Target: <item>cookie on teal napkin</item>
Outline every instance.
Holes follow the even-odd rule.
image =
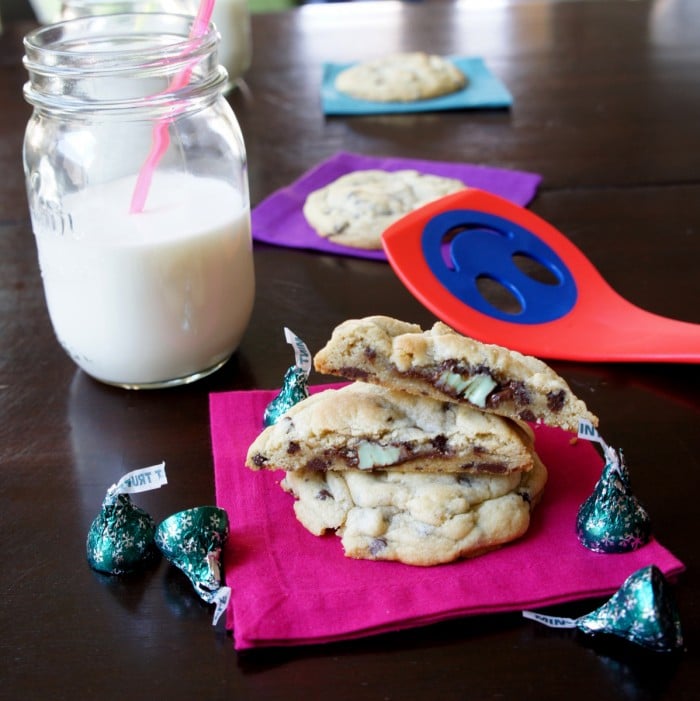
[[[440,97],[404,103],[394,102],[385,103],[357,99],[339,92],[335,87],[335,79],[337,74],[355,64],[324,63],[321,96],[323,110],[326,115],[361,115],[422,112],[486,108],[506,108],[512,104],[512,96],[504,84],[490,70],[481,57],[459,57],[451,56],[446,58],[454,63],[468,78],[468,84],[460,90]]]

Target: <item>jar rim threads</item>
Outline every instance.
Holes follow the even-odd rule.
[[[202,37],[190,38],[189,33],[194,19],[188,15],[156,13],[125,13],[82,17],[39,28],[25,35],[23,63],[30,79],[24,86],[24,98],[36,108],[59,109],[65,113],[79,114],[95,103],[103,114],[115,114],[122,117],[132,111],[138,117],[144,106],[144,98],[148,98],[147,109],[165,116],[177,105],[203,100],[223,89],[228,79],[226,71],[218,62],[217,49],[220,35],[212,23]],[[128,89],[108,92],[97,89],[102,79],[120,80],[120,86]],[[172,88],[172,78],[185,70],[192,71],[188,84]],[[84,92],[90,78],[96,88],[92,94]],[[162,82],[157,90],[153,89],[153,80]]]

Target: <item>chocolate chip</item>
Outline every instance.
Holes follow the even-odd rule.
[[[260,467],[264,466],[268,459],[264,456],[259,453],[258,453],[253,456],[253,462],[255,466]]]
[[[348,379],[355,380],[361,380],[369,378],[371,376],[369,372],[358,368],[350,367],[341,367],[337,373]]]
[[[341,458],[345,461],[348,466],[353,467],[357,467],[359,463],[359,457],[356,449],[352,448],[346,448],[338,451]]]
[[[516,406],[528,406],[531,402],[530,395],[523,382],[514,380],[509,382],[505,385],[499,386],[487,397],[486,403],[488,408],[495,408],[502,404],[513,401]]]
[[[547,395],[547,403],[548,407],[551,411],[556,412],[561,411],[566,399],[566,391],[562,389],[556,392],[549,392]]]
[[[472,375],[473,369],[455,359],[449,359],[442,362],[438,367],[437,376],[441,375],[445,370],[465,376]]]
[[[508,470],[507,466],[501,463],[490,463],[487,465],[478,465],[477,468],[479,472],[489,474],[502,474],[507,472]]]
[[[294,441],[290,441],[287,448],[287,454],[294,454],[296,453],[300,450],[300,446],[298,442]]]
[[[377,354],[375,349],[371,347],[368,346],[364,348],[364,354],[366,358],[370,361],[374,361],[376,358]]]
[[[447,448],[447,438],[444,434],[440,434],[433,438],[431,442],[434,448],[441,453],[445,453]]]
[[[326,469],[328,465],[328,462],[320,458],[316,457],[308,461],[305,466],[308,469],[312,471],[322,471]]]
[[[508,385],[511,385],[513,393],[513,398],[516,404],[520,406],[525,406],[531,404],[531,397],[524,383],[519,381],[513,381]]]
[[[333,496],[331,492],[324,488],[324,489],[319,490],[319,491],[316,496],[316,498],[323,501],[329,499],[333,499]]]
[[[378,555],[381,551],[387,547],[387,543],[386,539],[382,538],[374,538],[369,547],[369,551],[372,556]]]
[[[340,222],[342,223],[338,223],[334,224],[333,230],[333,234],[336,235],[343,233],[349,226],[351,224],[348,222]]]
[[[535,422],[536,418],[532,411],[528,409],[522,410],[519,415],[519,418],[525,421],[530,422]]]
[[[493,392],[487,397],[486,404],[489,408],[496,408],[502,404],[513,400],[513,390],[509,387]]]

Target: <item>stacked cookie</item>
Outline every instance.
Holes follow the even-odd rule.
[[[525,421],[536,420],[572,429],[575,415],[598,423],[558,375],[539,360],[465,338],[441,324],[426,333],[416,326],[385,317],[374,317],[342,323],[313,361],[318,371],[354,380],[350,385],[317,393],[291,408],[276,424],[265,429],[249,448],[246,463],[249,468],[285,470],[282,487],[295,496],[294,510],[299,521],[313,534],[338,533],[347,557],[378,560],[394,560],[415,565],[432,565],[477,555],[522,536],[529,526],[531,512],[544,490],[547,472],[534,450],[532,433]]]

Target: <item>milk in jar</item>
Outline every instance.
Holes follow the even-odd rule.
[[[175,386],[202,378],[220,367],[239,347],[251,316],[255,288],[246,155],[240,126],[223,94],[228,74],[218,61],[219,36],[213,25],[202,24],[193,37],[193,18],[184,14],[126,14],[85,16],[35,30],[25,37],[25,65],[30,76],[23,93],[33,108],[25,133],[23,156],[29,206],[48,311],[58,342],[81,369],[100,381],[133,389]]]
[[[154,178],[145,211],[133,214],[127,211],[135,179],[125,178],[69,195],[66,204],[71,212],[71,230],[60,237],[37,222],[35,233],[48,310],[57,338],[75,362],[89,374],[105,382],[137,386],[165,382],[214,368],[227,359],[238,345],[253,308],[254,280],[249,211],[242,195],[221,181],[165,172]],[[197,206],[206,200],[208,207]]]

